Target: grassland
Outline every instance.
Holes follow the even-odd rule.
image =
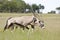
[[[1,15],[0,13],[0,40],[60,40],[60,14],[43,14],[39,16],[41,17],[42,16],[43,21],[44,19],[45,29],[38,28],[40,27],[34,28],[36,29],[32,32],[31,28],[30,31],[26,30],[24,30],[24,33],[21,28],[17,29],[15,29],[12,33],[11,30],[8,30],[4,32],[2,32],[6,22],[7,18],[12,17],[20,16],[33,15],[31,14],[18,14],[12,13],[14,14],[10,13],[12,14],[8,13],[4,13],[6,14],[2,13]]]

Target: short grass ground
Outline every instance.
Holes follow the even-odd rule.
[[[15,29],[14,30],[12,33],[11,30],[6,30],[8,31],[3,32],[3,29],[5,25],[7,19],[10,17],[24,16],[28,16],[27,15],[31,16],[33,14],[29,13],[31,14],[25,14],[21,13],[23,14],[20,14],[16,13],[18,14],[13,13],[9,14],[11,13],[4,13],[6,14],[2,13],[1,15],[0,13],[0,40],[60,40],[60,14],[44,14],[40,15],[39,13],[40,17],[42,16],[43,21],[44,19],[45,29],[42,29],[36,26],[36,27],[32,33],[32,31],[30,27],[30,31],[26,30],[25,28],[24,32],[21,28]]]

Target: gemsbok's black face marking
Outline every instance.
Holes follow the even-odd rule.
[[[39,21],[40,27],[43,28],[44,28],[44,21]]]

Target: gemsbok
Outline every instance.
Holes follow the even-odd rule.
[[[26,27],[26,29],[30,29],[26,26],[31,25],[32,28],[34,29],[36,23],[37,25],[38,23],[39,27],[44,28],[44,21],[40,20],[35,16],[22,16],[20,17],[11,17],[7,19],[6,24],[4,28],[4,32],[7,28],[8,30],[11,26],[12,29],[14,29],[14,24],[19,25],[22,29],[23,27],[23,31]]]

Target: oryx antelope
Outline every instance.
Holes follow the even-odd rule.
[[[33,16],[22,16],[20,17],[12,17],[8,18],[8,21],[7,19],[6,24],[4,28],[4,32],[7,28],[8,30],[11,26],[12,29],[14,29],[14,24],[18,25],[23,28],[24,31],[24,28],[28,29],[30,29],[26,26],[31,25],[32,28],[34,29],[35,24],[38,24],[42,29],[44,26],[44,22],[38,19],[37,17]]]

